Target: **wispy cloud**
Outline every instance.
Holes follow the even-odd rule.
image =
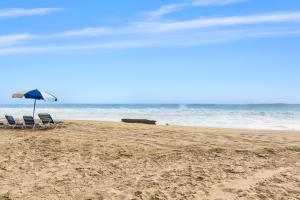
[[[147,21],[151,21],[156,20],[166,15],[183,9],[187,7],[189,7],[193,4],[187,3],[183,3],[179,4],[174,4],[164,5],[159,8],[159,9],[152,11],[147,12],[145,13],[147,17]]]
[[[201,18],[190,20],[166,22],[132,22],[125,26],[115,27],[92,27],[75,30],[70,30],[48,35],[39,35],[25,34],[0,36],[0,54],[27,53],[32,53],[58,51],[67,51],[101,49],[110,49],[131,48],[156,46],[183,46],[200,45],[227,41],[238,40],[246,38],[288,35],[300,35],[300,29],[298,25],[300,21],[300,11],[299,12],[271,13],[225,17],[207,18]]]
[[[225,5],[242,2],[245,1],[249,1],[247,0],[195,0],[190,2],[184,3],[170,4],[161,6],[159,9],[151,11],[145,13],[147,17],[147,21],[153,21],[163,17],[164,16],[171,13],[185,9],[193,7],[213,6],[220,6]]]
[[[288,12],[286,13],[272,13],[252,15],[238,16],[225,17],[207,18],[201,18],[190,20],[181,21],[163,22],[133,22],[127,26],[114,28],[110,27],[96,27],[86,28],[78,30],[72,30],[56,34],[56,36],[64,37],[68,37],[95,36],[105,36],[133,34],[158,34],[168,32],[180,31],[184,30],[206,28],[213,27],[215,28],[220,27],[224,27],[242,25],[255,25],[265,23],[272,23],[295,22],[300,22],[300,12]]]
[[[111,28],[101,27],[88,27],[90,28],[86,28],[78,30],[71,30],[56,34],[57,37],[65,37],[82,36],[97,36],[101,35],[110,34],[112,33],[112,29]]]
[[[44,15],[63,10],[62,8],[36,8],[32,9],[16,8],[9,8],[11,9],[0,10],[0,19],[3,18],[14,18],[28,16]]]
[[[192,29],[210,27],[228,26],[241,25],[246,25],[257,24],[268,23],[285,22],[300,21],[300,12],[291,12],[289,13],[276,13],[256,15],[240,16],[227,17],[213,18],[203,18],[192,20],[172,22],[150,22],[138,23],[137,26],[144,27],[148,28],[149,31],[158,32],[162,32]]]
[[[15,34],[11,35],[6,35],[0,36],[0,47],[11,46],[18,44],[18,45],[23,42],[27,41],[31,39],[35,39],[34,38],[32,35],[28,34]]]
[[[43,53],[47,52],[68,51],[75,51],[90,50],[101,49],[99,50],[113,49],[132,48],[155,46],[154,44],[157,44],[157,41],[132,40],[128,41],[121,41],[107,42],[103,42],[95,44],[88,44],[66,45],[46,45],[42,46],[20,47],[14,47],[0,48],[0,55],[14,54],[23,53]]]
[[[216,5],[214,6],[226,5],[236,3],[247,1],[249,0],[194,0],[192,4],[195,6],[205,6]]]
[[[21,46],[0,48],[0,55],[20,54],[43,53],[50,52],[83,51],[104,50],[121,49],[153,47],[168,47],[179,46],[183,47],[190,46],[199,46],[211,44],[221,43],[249,38],[279,37],[282,36],[300,35],[300,30],[294,29],[289,29],[285,30],[279,29],[233,29],[235,30],[228,29],[230,30],[214,31],[209,31],[201,33],[190,34],[186,35],[175,35],[171,37],[151,37],[146,39],[138,40],[117,40],[109,42],[101,42],[89,44],[61,45],[58,44],[54,45],[28,46],[28,47]]]

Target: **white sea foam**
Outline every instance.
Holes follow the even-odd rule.
[[[300,109],[285,109],[261,108],[256,109],[240,108],[234,106],[221,108],[208,107],[202,106],[203,107],[181,105],[175,106],[149,106],[116,106],[80,106],[60,106],[56,107],[50,106],[37,107],[37,113],[51,113],[55,118],[60,119],[96,120],[109,121],[119,121],[123,118],[143,118],[157,120],[159,124],[165,124],[191,126],[211,127],[230,128],[270,129],[277,130],[300,130]],[[20,119],[23,115],[32,115],[32,108],[28,106],[0,106],[0,115],[10,114]]]

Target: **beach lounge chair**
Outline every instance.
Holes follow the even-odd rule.
[[[24,127],[27,128],[29,128],[36,129],[34,128],[39,127],[39,124],[37,124],[32,116],[23,116],[24,123]]]
[[[50,114],[44,113],[40,113],[42,114],[38,114],[38,115],[41,120],[43,124],[43,125],[54,126],[56,128],[63,125],[63,121],[54,121]]]
[[[14,118],[12,117],[14,116],[6,115],[5,116],[5,117],[8,123],[8,126],[14,129],[17,128],[23,128],[23,123],[16,122]]]

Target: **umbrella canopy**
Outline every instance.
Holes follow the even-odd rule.
[[[57,101],[57,98],[54,96],[46,92],[38,90],[38,89],[34,90],[28,91],[17,92],[19,93],[14,93],[12,97],[15,98],[23,98],[30,99],[41,100],[50,101],[54,102]]]
[[[34,117],[36,104],[36,100],[52,101],[53,102],[57,101],[57,98],[51,94],[46,92],[35,89],[36,90],[24,91],[15,93],[11,96],[14,98],[20,98],[33,99],[35,100],[34,103],[33,117]]]

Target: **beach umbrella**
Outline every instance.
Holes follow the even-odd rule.
[[[41,91],[37,89],[34,90],[27,91],[23,91],[19,92],[13,94],[12,97],[15,98],[19,98],[34,99],[33,118],[35,114],[36,102],[38,100],[50,101],[54,102],[57,101],[57,98],[51,94],[44,91]]]

